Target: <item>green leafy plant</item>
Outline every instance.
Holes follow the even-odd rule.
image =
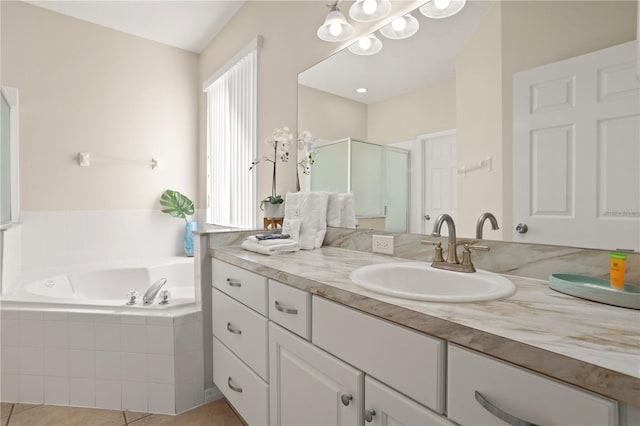
[[[281,195],[277,195],[273,196],[269,196],[262,200],[260,204],[260,210],[264,210],[264,206],[266,203],[277,204],[282,204],[284,201]]]
[[[188,223],[187,217],[193,215],[195,210],[194,203],[186,196],[177,191],[167,190],[161,195],[160,202],[161,206],[165,207],[161,211],[175,217],[184,219]]]

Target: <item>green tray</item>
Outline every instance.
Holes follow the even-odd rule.
[[[640,309],[640,286],[626,283],[623,290],[618,290],[611,288],[608,280],[590,277],[566,274],[551,274],[549,278],[549,285],[551,289],[573,296],[593,301],[626,308],[636,309]]]

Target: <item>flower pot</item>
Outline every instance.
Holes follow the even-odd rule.
[[[264,205],[264,217],[269,219],[274,218],[283,218],[285,210],[284,207],[284,203],[274,204],[267,202]]]
[[[184,252],[187,257],[194,257],[194,238],[193,231],[197,229],[197,222],[193,221],[194,222],[187,222],[185,227],[183,241]]]

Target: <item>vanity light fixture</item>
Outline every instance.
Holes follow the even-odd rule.
[[[366,88],[362,87],[357,89],[356,88],[356,92],[362,94],[367,92],[368,90]]]
[[[370,22],[381,18],[387,15],[391,9],[391,4],[390,0],[358,0],[349,8],[349,14],[352,19],[359,22]]]
[[[420,12],[427,17],[437,19],[449,17],[457,13],[465,6],[466,0],[430,0],[429,2],[419,8]]]
[[[397,18],[380,29],[381,34],[390,39],[405,39],[410,37],[418,31],[419,27],[419,23],[417,19],[410,14],[405,15]]]
[[[351,44],[348,48],[352,53],[365,56],[369,55],[373,55],[379,52],[382,48],[382,43],[374,34],[370,34],[361,38],[355,43]]]
[[[331,5],[326,5],[331,9],[324,22],[317,30],[317,36],[322,40],[330,42],[339,42],[344,41],[351,37],[354,31],[354,29],[347,21],[344,15],[340,11],[338,7],[338,1],[337,1]]]

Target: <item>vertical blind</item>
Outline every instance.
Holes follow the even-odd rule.
[[[222,74],[206,86],[208,109],[208,153],[209,157],[208,172],[208,193],[209,203],[207,211],[208,223],[229,226],[252,227],[256,226],[256,182],[255,173],[249,171],[250,163],[256,158],[257,146],[257,80],[258,54],[257,46],[241,57]]]

